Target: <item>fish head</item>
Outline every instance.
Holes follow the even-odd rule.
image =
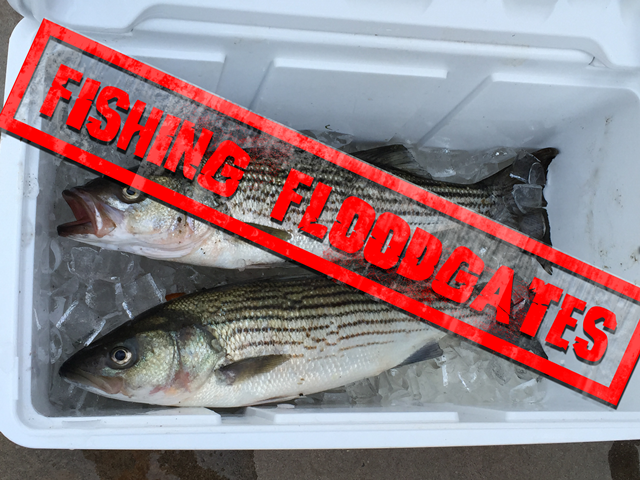
[[[190,253],[200,245],[209,227],[188,217],[183,213],[167,206],[153,199],[142,192],[129,186],[102,177],[92,180],[84,185],[65,190],[62,194],[77,220],[57,226],[58,235],[104,248],[123,251],[161,259],[179,258]],[[152,180],[180,192],[181,186],[177,180],[164,176],[155,176]]]
[[[123,326],[76,353],[63,364],[59,373],[65,380],[90,392],[119,400],[160,405],[177,405],[193,396],[206,381],[217,364],[224,358],[224,354],[211,339],[211,333],[194,326],[186,326],[177,330],[166,329],[166,318],[152,318],[146,321]]]

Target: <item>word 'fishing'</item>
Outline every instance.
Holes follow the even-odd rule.
[[[52,118],[59,101],[70,102],[73,93],[66,87],[70,82],[82,86],[67,117],[66,127],[78,132],[84,127],[91,138],[98,142],[109,143],[117,139],[117,149],[126,153],[134,136],[138,136],[134,156],[175,172],[179,162],[183,161],[183,175],[192,181],[212,140],[213,132],[203,128],[197,139],[195,124],[187,120],[182,120],[153,106],[145,122],[140,122],[148,105],[138,99],[132,107],[129,94],[120,88],[109,86],[101,87],[101,82],[88,78],[82,83],[83,74],[63,64],[59,68],[40,110],[42,116]],[[198,184],[220,196],[229,197],[235,193],[251,159],[247,153],[230,139],[220,144],[203,165],[197,178]],[[104,120],[89,116],[90,109],[94,104],[97,111]],[[123,124],[120,113],[127,114]],[[231,157],[232,163],[226,162]]]

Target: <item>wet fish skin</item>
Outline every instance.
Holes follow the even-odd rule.
[[[257,282],[219,288],[182,297],[154,308],[77,353],[62,366],[60,374],[69,381],[100,395],[127,401],[164,405],[219,407],[237,407],[293,398],[330,389],[380,373],[404,362],[426,346],[435,345],[444,333],[381,302],[377,302],[355,290],[324,278],[312,278]],[[117,364],[118,356],[123,359],[130,354],[128,364]]]
[[[264,266],[279,264],[284,260],[209,225],[191,218],[140,193],[132,202],[124,198],[128,187],[103,178],[63,192],[78,220],[58,226],[58,234],[86,243],[142,255],[152,258],[220,268],[238,268],[257,265]],[[179,175],[156,175],[150,179],[246,223],[262,225],[277,234],[276,229],[290,243],[321,256],[328,251],[328,239],[319,242],[300,232],[298,228],[304,209],[291,207],[283,225],[267,224],[275,200],[282,190],[290,168],[276,159],[258,152],[251,152],[252,161],[243,178],[242,187],[230,200],[222,199]],[[453,185],[435,181],[385,164],[385,169],[398,176],[447,199],[498,221],[548,242],[549,231],[546,213],[541,210],[523,215],[513,204],[510,190],[512,181],[508,171],[475,185]],[[330,228],[344,199],[354,195],[372,205],[376,212],[391,212],[401,216],[414,228],[420,227],[428,231],[436,230],[441,218],[423,206],[384,188],[371,188],[370,183],[344,169],[323,170],[317,159],[303,155],[296,159],[302,171],[334,188],[317,223]],[[382,151],[363,155],[366,160],[384,160],[392,146]],[[539,151],[552,158],[558,152],[552,148]],[[104,219],[98,226],[97,218]],[[110,229],[102,228],[107,223]]]

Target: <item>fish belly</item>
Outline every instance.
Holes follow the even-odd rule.
[[[404,325],[397,325],[399,331],[392,333],[383,333],[364,335],[347,340],[342,340],[336,345],[329,345],[304,353],[292,352],[292,358],[270,371],[230,385],[223,385],[224,382],[214,375],[190,398],[184,400],[180,405],[215,407],[219,408],[245,406],[291,399],[339,387],[361,379],[377,375],[398,365],[426,344],[435,342],[445,334],[419,321],[412,321],[408,328]],[[224,394],[220,392],[222,387]]]

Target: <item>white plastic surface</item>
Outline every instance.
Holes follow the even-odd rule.
[[[386,141],[394,137],[428,146],[473,149],[496,147],[558,147],[562,154],[552,163],[547,191],[554,247],[633,282],[640,283],[640,223],[636,214],[640,199],[640,169],[636,158],[640,149],[640,12],[633,1],[497,1],[428,0],[398,3],[320,2],[302,12],[298,2],[190,2],[180,6],[147,0],[117,6],[120,2],[43,2],[10,0],[26,17],[47,17],[266,116],[300,130],[328,128],[354,134],[359,140]],[[441,405],[407,410],[255,407],[238,414],[218,414],[200,409],[89,417],[64,417],[48,401],[46,375],[37,376],[36,329],[32,310],[34,242],[33,231],[38,213],[33,188],[25,188],[45,169],[39,151],[4,134],[0,149],[5,183],[0,192],[0,206],[5,230],[0,280],[7,299],[3,307],[0,374],[0,431],[15,442],[32,447],[72,448],[243,449],[276,448],[357,448],[593,441],[637,438],[640,434],[640,376],[633,377],[617,411],[550,382],[548,395],[542,404],[509,408]],[[39,23],[27,18],[15,29],[10,48],[6,86],[11,86]]]

